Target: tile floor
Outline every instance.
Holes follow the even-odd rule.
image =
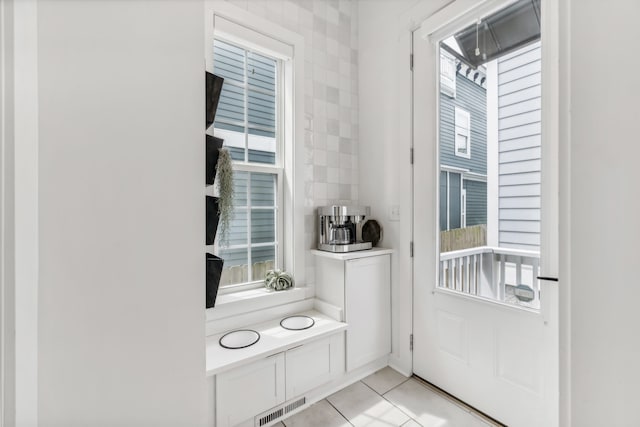
[[[351,426],[384,427],[396,426],[411,427],[417,426],[430,427],[479,427],[500,426],[417,379],[405,377],[389,367],[385,368],[318,402],[305,410],[277,424],[277,427],[345,427]]]

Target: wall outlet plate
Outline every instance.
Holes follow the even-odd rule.
[[[392,221],[399,221],[400,219],[400,206],[398,205],[391,205],[389,211],[389,220]]]

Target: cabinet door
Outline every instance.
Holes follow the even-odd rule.
[[[326,338],[297,347],[286,352],[286,396],[287,400],[300,396],[307,392],[332,380],[344,372],[344,336],[342,332]]]
[[[269,357],[218,375],[216,377],[216,413],[217,427],[234,426],[285,401],[284,352]]]
[[[351,371],[391,352],[391,335],[390,268],[390,255],[382,255],[350,260],[346,261],[345,278],[345,314],[348,325],[346,346],[347,358],[347,370]]]

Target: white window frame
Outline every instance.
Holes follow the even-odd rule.
[[[464,179],[465,178],[461,177],[461,228],[466,228],[467,210],[467,191],[464,187]]]
[[[224,1],[218,0],[210,0],[205,3],[205,66],[207,70],[213,70],[213,40],[217,38],[280,60],[281,66],[281,82],[282,94],[277,107],[283,122],[279,127],[281,145],[278,149],[280,159],[278,177],[278,204],[281,208],[280,217],[281,225],[277,230],[278,248],[282,253],[279,267],[293,273],[297,288],[306,285],[304,231],[304,182],[296,183],[296,165],[304,165],[304,153],[302,148],[296,150],[296,141],[304,142],[304,38],[299,34],[287,30]],[[233,298],[236,293],[243,293],[248,290],[255,296],[264,296],[250,289],[262,286],[262,280],[237,286],[229,286],[220,290],[216,307],[232,300],[235,307],[238,299]],[[235,163],[234,168],[251,172],[264,172],[273,173],[275,166],[253,163]],[[210,308],[206,317],[211,320],[217,316],[209,314]],[[242,298],[244,303],[254,298]],[[239,306],[237,312],[247,311]],[[224,298],[228,293],[231,298]],[[270,296],[270,300],[278,299]],[[211,126],[209,133],[214,130]]]
[[[471,159],[471,133],[470,112],[461,108],[456,106],[454,114],[454,152],[455,156]],[[466,152],[461,150],[458,141],[458,135],[462,136],[466,138]],[[463,123],[459,123],[458,118],[461,116],[465,118]]]

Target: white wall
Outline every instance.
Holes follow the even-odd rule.
[[[204,113],[203,2],[198,0],[138,0],[129,2],[58,0],[38,3],[39,121],[39,342],[39,417],[41,426],[198,426],[205,422],[204,271]]]
[[[407,374],[412,372],[412,363],[408,339],[412,329],[412,274],[409,253],[412,225],[412,189],[410,160],[410,116],[411,78],[409,64],[411,22],[419,22],[446,4],[446,0],[423,2],[412,0],[393,1],[375,0],[362,0],[358,2],[360,23],[359,32],[360,154],[360,203],[372,206],[372,217],[379,221],[383,229],[381,246],[397,249],[392,258],[392,350],[391,365]],[[400,221],[390,221],[389,212],[392,205],[400,205]]]
[[[568,2],[563,8],[560,25],[563,35],[561,57],[562,143],[561,156],[561,258],[560,263],[561,325],[562,395],[566,397],[569,386],[571,393],[570,412],[564,414],[565,426],[570,415],[572,426],[640,426],[640,413],[637,409],[638,385],[640,381],[640,340],[638,332],[640,321],[637,257],[640,234],[640,203],[637,196],[637,185],[640,180],[640,148],[637,137],[639,87],[628,72],[639,68],[640,60],[634,53],[640,34],[637,18],[640,14],[640,3],[632,0],[619,0],[613,3],[589,0]]]
[[[15,166],[15,249],[16,371],[16,425],[21,426],[36,426],[38,422],[37,414],[38,362],[38,181],[38,127],[33,124],[38,122],[37,25],[37,2],[33,0],[14,1],[15,37]]]
[[[15,69],[14,52],[14,10],[12,1],[2,1],[0,5],[0,400],[0,425],[9,426],[15,424],[15,283],[15,216],[14,189],[15,185],[14,158],[15,137],[14,126],[14,74]]]

